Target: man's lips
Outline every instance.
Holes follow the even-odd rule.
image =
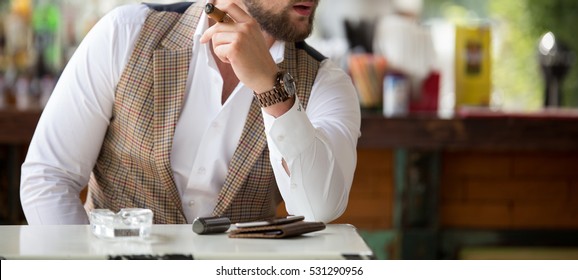
[[[303,2],[293,5],[294,10],[299,14],[302,16],[309,16],[312,14],[314,6],[314,3],[312,2]]]

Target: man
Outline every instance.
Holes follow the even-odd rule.
[[[117,211],[121,208],[139,207],[153,210],[155,223],[188,223],[198,216],[227,216],[234,222],[255,220],[273,217],[281,196],[289,214],[305,216],[309,220],[329,222],[342,214],[346,207],[356,162],[356,146],[359,135],[360,117],[358,101],[351,81],[345,73],[302,42],[311,32],[313,17],[318,1],[217,0],[214,5],[227,13],[232,21],[216,23],[202,12],[204,3],[180,3],[166,6],[141,4],[119,7],[103,17],[87,35],[66,67],[40,120],[22,168],[21,201],[29,224],[88,224],[87,211],[94,208],[105,208]],[[86,204],[82,205],[78,195],[87,184],[89,189]]]

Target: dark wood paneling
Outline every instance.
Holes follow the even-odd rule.
[[[29,144],[41,114],[41,109],[21,110],[9,108],[11,109],[0,109],[0,144]]]
[[[543,116],[538,114],[528,115],[515,115],[497,114],[496,116],[470,117],[443,119],[436,116],[413,116],[401,118],[384,118],[383,116],[370,114],[362,116],[361,130],[362,134],[357,147],[364,148],[404,148],[427,149],[450,149],[457,148],[461,149],[524,150],[578,150],[578,117],[570,116],[563,117]]]

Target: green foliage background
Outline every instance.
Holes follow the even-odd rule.
[[[565,42],[578,54],[578,47],[578,4],[578,0],[424,0],[424,17],[453,17],[460,16],[467,20],[487,19],[492,23],[498,39],[495,43],[493,62],[494,104],[504,109],[530,111],[542,108],[544,92],[544,82],[537,61],[537,45],[540,37],[548,31],[552,31],[559,39]],[[578,107],[578,59],[576,59],[571,72],[566,78],[563,86],[564,106]],[[461,9],[462,13],[455,13]]]
[[[544,85],[537,59],[537,46],[540,36],[533,29],[532,17],[527,7],[527,0],[488,0],[488,7],[491,19],[495,25],[495,31],[502,40],[494,51],[493,72],[494,89],[504,109],[523,110],[536,110],[542,108],[544,93]]]

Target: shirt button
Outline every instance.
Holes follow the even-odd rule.
[[[277,137],[277,139],[280,143],[281,142],[284,140],[284,136],[282,135],[281,135]]]
[[[188,206],[191,208],[193,208],[195,205],[195,201],[192,200],[188,202]]]
[[[198,175],[204,175],[206,173],[206,169],[204,167],[200,167],[198,170]]]
[[[213,128],[219,128],[219,126],[220,126],[218,122],[213,122],[212,125]]]
[[[291,185],[291,189],[296,189],[297,188],[297,184],[293,183]]]

